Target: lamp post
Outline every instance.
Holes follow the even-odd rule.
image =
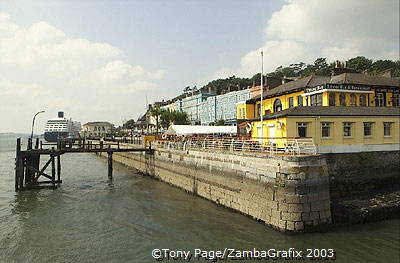
[[[46,112],[43,110],[38,112],[34,115],[32,123],[31,138],[30,136],[31,140],[32,142],[33,137],[33,133],[34,127],[35,119],[38,114]]]
[[[262,147],[264,138],[263,123],[263,51],[261,51],[261,80],[260,78],[261,86],[260,103],[260,112],[261,130],[261,145]]]

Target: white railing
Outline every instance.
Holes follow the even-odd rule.
[[[186,150],[210,150],[234,152],[245,152],[266,153],[272,155],[315,155],[317,151],[312,138],[294,138],[281,137],[277,138],[264,138],[263,143],[260,143],[261,140],[255,138],[251,139],[233,138],[214,138],[192,139],[188,139],[184,141],[156,140],[155,143],[155,147],[167,149]]]

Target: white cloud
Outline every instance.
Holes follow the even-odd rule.
[[[360,55],[375,59],[399,59],[399,0],[384,0],[380,1],[372,0],[292,0],[287,2],[279,11],[275,12],[267,22],[265,30],[266,43],[261,47],[248,53],[241,58],[240,68],[224,68],[218,71],[214,76],[225,77],[231,75],[250,76],[260,71],[260,49],[264,50],[266,71],[272,71],[278,66],[303,61],[309,63],[319,57],[326,57],[330,62],[338,59],[343,60]]]
[[[10,131],[27,132],[33,115],[36,111],[46,109],[46,114],[38,118],[37,132],[42,132],[46,118],[55,117],[56,111],[63,109],[67,115],[83,122],[97,120],[120,121],[120,116],[129,116],[134,117],[144,110],[143,93],[145,89],[156,94],[159,87],[155,81],[163,78],[165,71],[161,69],[150,71],[139,65],[132,65],[122,60],[122,50],[107,43],[98,43],[85,39],[69,38],[64,32],[45,22],[39,22],[26,27],[22,27],[13,22],[8,14],[0,13],[0,124],[0,132]]]

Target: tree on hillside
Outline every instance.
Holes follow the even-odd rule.
[[[368,73],[372,75],[376,75],[383,71],[387,70],[388,69],[396,69],[396,62],[389,60],[378,60],[374,62],[373,63],[370,67],[369,66]]]
[[[346,67],[354,70],[358,72],[363,72],[371,67],[372,63],[372,60],[367,58],[363,56],[357,56],[357,57],[349,59],[346,63]]]
[[[131,120],[126,121],[123,125],[124,128],[129,129],[133,129],[134,127],[135,121],[133,119],[129,119]]]

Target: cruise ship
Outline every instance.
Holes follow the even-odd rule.
[[[81,129],[81,123],[64,117],[64,112],[60,111],[57,118],[49,119],[46,124],[45,128],[44,137],[46,141],[51,142],[55,142],[59,141],[57,140],[61,138],[67,139],[66,138],[72,139],[77,138],[79,137],[79,133]]]

